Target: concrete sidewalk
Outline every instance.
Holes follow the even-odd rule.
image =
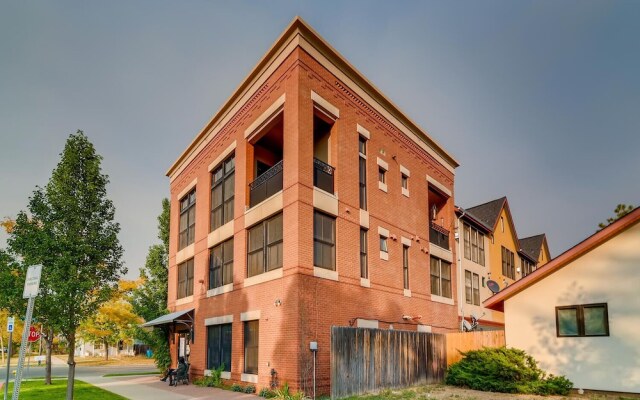
[[[213,388],[199,387],[192,384],[188,385],[180,385],[176,387],[171,387],[165,382],[160,381],[158,376],[152,376],[147,375],[143,376],[106,377],[84,377],[80,379],[89,383],[132,400],[202,400],[206,399],[227,400],[255,400],[257,396]]]

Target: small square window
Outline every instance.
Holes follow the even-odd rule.
[[[384,236],[380,235],[380,251],[387,253],[388,252],[388,248],[387,243],[388,238]]]
[[[379,182],[385,184],[386,182],[386,172],[387,172],[384,168],[380,167],[379,168]]]

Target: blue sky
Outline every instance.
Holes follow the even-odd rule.
[[[120,237],[132,279],[144,261],[148,246],[156,242],[156,217],[169,186],[166,170],[255,65],[296,14],[303,18],[462,164],[456,174],[455,202],[465,208],[507,195],[520,237],[546,232],[554,256],[593,233],[598,223],[610,216],[616,203],[640,204],[640,156],[640,1],[520,1],[392,2],[353,1],[345,2],[215,2],[211,1],[3,2],[0,20],[0,217],[16,215],[26,204],[36,185],[45,185],[58,160],[68,134],[82,128],[104,158],[103,169],[110,177],[109,196],[114,200],[122,230]],[[7,237],[0,233],[0,248]]]

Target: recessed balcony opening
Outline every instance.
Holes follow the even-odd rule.
[[[327,192],[333,194],[334,192],[334,175],[335,169],[330,164],[330,156],[331,134],[334,121],[320,110],[315,110],[313,119],[314,169],[314,186]]]
[[[438,246],[448,250],[450,248],[449,243],[449,237],[450,231],[445,227],[449,225],[448,217],[445,210],[449,197],[430,185],[429,184],[428,193],[428,197],[429,217],[430,221],[429,228],[429,234],[430,242]]]
[[[249,203],[250,207],[254,206],[282,190],[283,186],[283,114],[281,113],[263,127],[261,133],[255,136],[249,143],[249,158],[248,156],[250,170],[247,176],[256,178],[249,185]]]

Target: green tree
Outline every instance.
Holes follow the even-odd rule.
[[[126,274],[126,268],[121,264],[122,249],[117,236],[121,226],[114,220],[115,212],[114,204],[107,198],[108,177],[101,170],[102,157],[96,153],[95,148],[81,130],[69,136],[59,162],[45,188],[37,187],[29,201],[28,207],[29,213],[20,212],[8,240],[9,249],[22,258],[24,266],[35,264],[43,264],[40,293],[36,303],[41,306],[39,315],[47,318],[47,326],[60,332],[67,341],[69,347],[68,366],[67,400],[73,400],[75,369],[75,346],[77,329],[82,321],[97,311],[101,304],[110,299],[121,275]]]
[[[146,321],[150,321],[167,313],[168,257],[170,205],[169,200],[165,198],[162,202],[162,211],[158,218],[158,234],[161,244],[152,245],[149,249],[145,264],[140,270],[140,276],[142,283],[137,289],[133,291],[132,302],[134,312]],[[171,363],[167,333],[165,330],[158,329],[148,330],[139,329],[137,336],[145,341],[152,349],[157,367],[162,371],[169,367]]]
[[[105,360],[108,360],[109,354],[109,345],[116,344],[120,341],[127,342],[131,342],[135,333],[135,327],[142,322],[141,318],[134,313],[129,299],[131,290],[136,287],[136,282],[122,280],[119,285],[119,288],[110,300],[101,305],[97,312],[82,322],[79,328],[80,337],[87,341],[100,342],[104,344],[105,348]]]
[[[618,204],[614,210],[615,216],[607,219],[606,223],[600,223],[598,230],[602,230],[612,223],[623,217],[628,214],[636,208],[632,205]]]

